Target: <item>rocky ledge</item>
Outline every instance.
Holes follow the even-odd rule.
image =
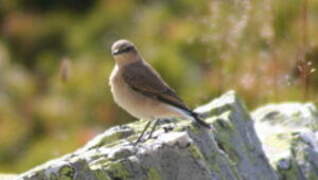
[[[125,180],[230,180],[243,180],[310,179],[318,179],[318,133],[316,132],[318,124],[318,112],[313,104],[307,104],[291,103],[265,106],[249,113],[234,92],[230,91],[209,103],[195,109],[206,116],[205,121],[212,125],[213,129],[209,130],[187,120],[167,120],[160,123],[152,137],[135,146],[131,143],[135,141],[146,122],[140,121],[125,125],[117,126],[107,130],[90,141],[83,147],[74,152],[34,168],[18,176],[18,179],[29,180]]]

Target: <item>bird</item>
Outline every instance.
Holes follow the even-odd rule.
[[[115,65],[110,75],[109,82],[110,87],[113,98],[116,104],[138,119],[149,120],[135,144],[139,143],[148,127],[149,127],[152,120],[156,120],[166,118],[180,118],[193,120],[203,127],[210,128],[210,125],[205,122],[200,118],[199,114],[188,108],[180,97],[178,97],[174,89],[173,89],[167,84],[156,70],[142,57],[133,43],[125,39],[121,39],[113,43],[111,47],[111,53],[115,62]],[[157,120],[154,126],[156,126],[158,121]]]

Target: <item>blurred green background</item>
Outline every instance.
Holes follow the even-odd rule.
[[[114,125],[130,122],[135,120],[113,103],[108,84],[108,78],[114,63],[110,54],[110,46],[116,40],[123,38],[133,41],[147,60],[161,73],[163,77],[192,108],[205,103],[229,89],[235,89],[245,101],[250,109],[271,102],[294,101],[312,101],[317,103],[318,73],[314,72],[318,62],[318,1],[296,0],[166,0],[159,1],[143,0],[66,0],[62,1],[50,0],[0,0],[0,172],[20,173],[47,160],[75,150],[97,134]]]

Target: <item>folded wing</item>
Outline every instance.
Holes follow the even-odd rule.
[[[174,90],[167,85],[162,79],[158,73],[152,68],[149,65],[142,62],[138,62],[136,63],[130,64],[126,66],[123,74],[123,78],[128,85],[134,90],[142,94],[147,97],[156,99],[164,103],[168,104],[186,111],[191,113],[191,111],[176,94]]]

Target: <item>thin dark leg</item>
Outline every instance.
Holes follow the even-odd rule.
[[[150,139],[151,138],[154,131],[155,131],[156,127],[158,124],[160,120],[161,119],[156,119],[154,124],[147,139]]]
[[[137,140],[134,144],[135,145],[137,145],[141,140],[144,134],[150,125],[152,121],[150,120],[149,120],[142,132],[140,136],[139,136]]]

